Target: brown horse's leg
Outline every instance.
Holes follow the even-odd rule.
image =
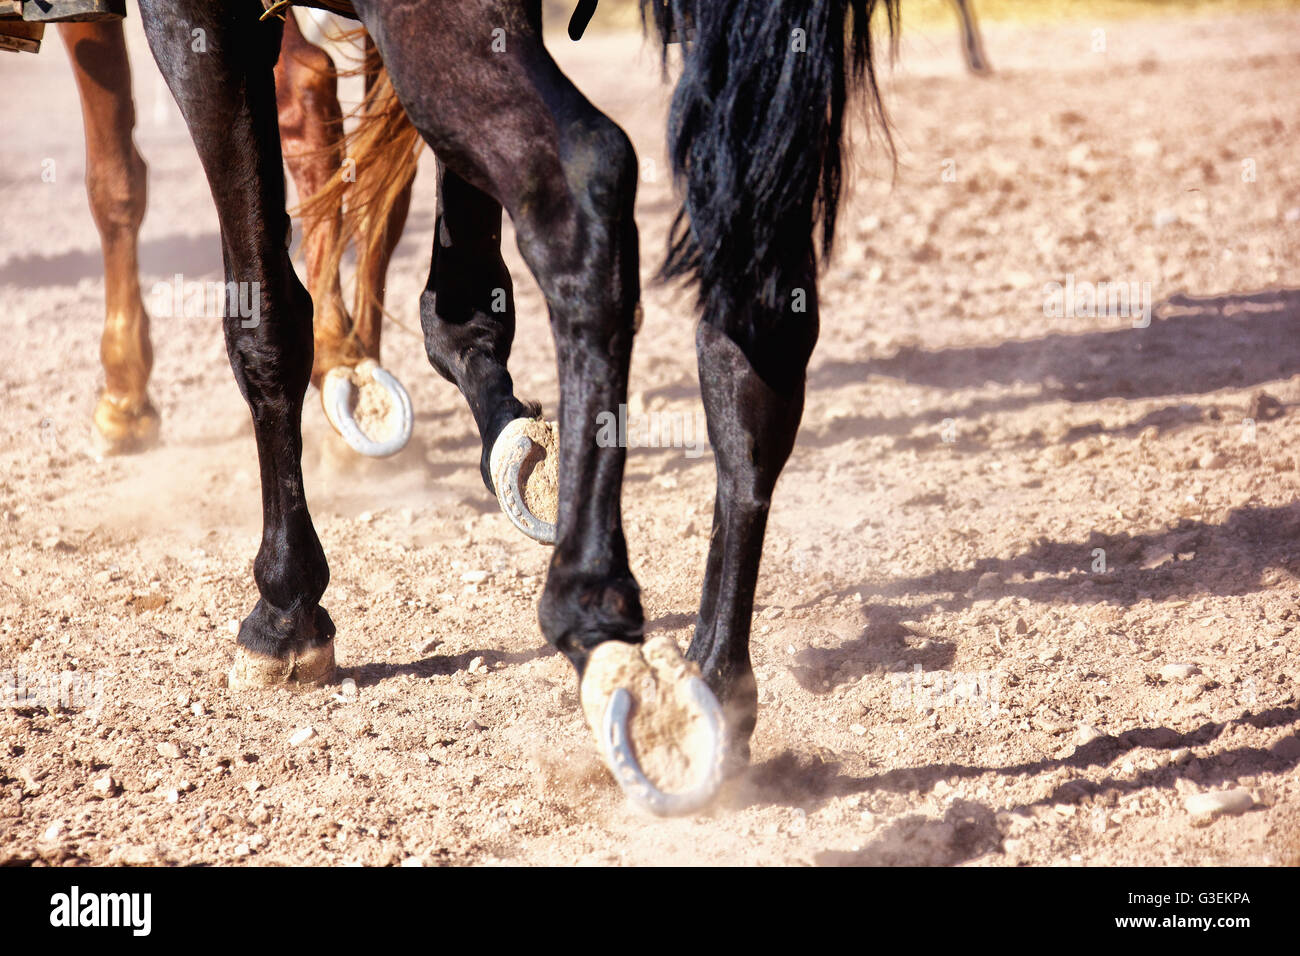
[[[325,51],[307,41],[300,30],[293,12],[286,17],[279,59],[274,70],[281,142],[285,160],[302,201],[318,192],[342,164],[342,117],[333,62]],[[342,226],[341,211],[336,207],[330,213],[314,215],[304,221],[303,245],[307,262],[308,289],[315,305],[314,324],[315,356],[311,382],[319,386],[323,375],[338,365],[354,365],[368,355],[378,358],[377,343],[373,355],[352,338],[352,325],[344,303],[338,271],[328,268],[332,247],[338,241]]]
[[[135,117],[124,34],[120,21],[61,24],[61,32],[74,68],[81,100],[87,151],[87,190],[92,213],[100,234],[105,267],[106,317],[100,346],[106,382],[93,419],[105,451],[112,453],[130,452],[150,445],[157,437],[160,419],[146,392],[153,359],[149,333],[149,320],[142,301],[138,277],[137,240],[146,205],[146,167],[132,140]]]

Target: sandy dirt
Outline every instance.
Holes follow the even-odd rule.
[[[163,417],[162,445],[140,456],[97,461],[88,453],[104,289],[97,237],[85,202],[81,126],[70,71],[57,37],[39,57],[0,57],[0,151],[0,308],[7,334],[0,447],[0,671],[99,678],[97,706],[0,707],[0,862],[189,863],[1279,864],[1299,858],[1300,442],[1300,159],[1296,155],[1300,13],[1028,26],[984,24],[994,78],[966,77],[952,27],[909,33],[885,86],[901,160],[894,180],[879,148],[866,152],[823,285],[823,324],[800,441],[777,491],[757,601],[753,650],[762,700],[752,767],[700,818],[655,822],[630,809],[596,756],[568,665],[544,645],[534,615],[549,552],[516,533],[481,484],[473,422],[458,393],[429,370],[415,328],[436,209],[428,158],[391,276],[385,362],[408,386],[418,415],[412,445],[393,460],[359,462],[333,438],[313,391],[304,421],[306,489],[333,575],[324,602],[337,624],[341,685],[306,692],[226,691],[237,623],[251,608],[260,511],[254,443],[214,317],[155,314],[153,398]],[[630,410],[693,416],[700,409],[687,298],[650,282],[674,209],[663,156],[665,103],[654,50],[631,33],[555,44],[570,75],[631,134],[644,164],[638,206],[646,290]],[[651,630],[687,642],[698,599],[713,493],[713,460],[675,447],[633,449],[625,491],[626,528]],[[219,278],[216,218],[195,154],[132,20],[130,27],[151,203],[142,236],[145,285]],[[507,255],[518,291],[519,332],[512,366],[521,394],[555,413],[554,354],[540,297],[507,235]],[[1044,286],[1074,280],[1148,283],[1155,309],[1148,328],[1125,316],[1047,315]],[[1240,788],[1240,813],[1201,818],[1186,807],[1190,796]]]

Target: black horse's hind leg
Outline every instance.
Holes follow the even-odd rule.
[[[747,314],[723,316],[706,315],[696,331],[700,383],[717,470],[715,511],[699,617],[687,658],[699,664],[704,678],[724,706],[731,735],[730,748],[734,761],[746,761],[757,710],[757,694],[749,653],[751,617],[765,529],[774,485],[793,447],[803,405],[805,368],[818,334],[818,312],[814,262],[810,250],[803,278],[790,290],[782,308],[766,308],[756,302]]]
[[[301,470],[301,412],[312,365],[312,302],[291,267],[287,246],[289,233],[273,77],[280,40],[279,21],[258,22],[260,3],[216,3],[211,0],[141,0],[142,17],[152,50],[188,124],[210,184],[219,215],[228,292],[224,327],[227,349],[239,388],[251,409],[260,467],[264,529],[253,572],[261,597],[237,637],[243,651],[235,673],[250,682],[323,680],[332,670],[334,624],[318,603],[329,581],[325,557],[308,513]],[[205,52],[195,52],[192,45],[196,36],[204,37]]]
[[[481,473],[489,491],[494,491],[488,461],[496,438],[511,420],[536,414],[536,408],[528,408],[516,398],[507,365],[515,330],[515,310],[511,277],[500,253],[502,206],[495,200],[438,162],[438,212],[430,274],[419,308],[429,361],[440,374],[462,390],[482,438]]]

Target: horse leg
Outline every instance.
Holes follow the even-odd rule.
[[[146,392],[153,360],[149,331],[149,318],[142,300],[138,275],[138,234],[146,206],[146,166],[133,142],[134,114],[130,71],[121,21],[62,23],[60,31],[73,66],[82,106],[87,158],[86,184],[91,211],[100,235],[105,271],[105,322],[101,340],[101,360],[105,373],[105,386],[94,414],[97,445],[109,455],[139,450],[156,441],[160,419]]]
[[[631,798],[655,812],[688,812],[713,798],[720,780],[719,721],[716,702],[667,637],[643,644],[643,615],[638,586],[630,570],[621,519],[621,485],[627,452],[616,442],[598,441],[603,426],[624,402],[639,293],[637,236],[633,213],[637,169],[634,151],[625,133],[589,103],[560,71],[541,44],[540,3],[482,0],[454,5],[397,5],[357,0],[356,8],[377,43],[405,109],[436,154],[462,179],[501,204],[514,221],[520,250],[547,300],[559,367],[559,500],[555,547],[538,613],[545,639],[568,658],[580,676],[583,707],[617,779]]]
[[[982,38],[970,7],[970,0],[953,0],[961,21],[964,54],[970,72],[979,75],[991,73],[991,68],[984,50]]]
[[[488,490],[494,492],[490,455],[500,434],[513,420],[535,417],[539,410],[527,407],[517,399],[507,365],[516,328],[512,280],[500,252],[502,206],[495,200],[438,162],[438,210],[430,273],[421,301],[421,320],[429,361],[434,368],[464,394],[482,440],[481,473]]]
[[[796,286],[802,289],[804,311],[770,308],[754,303],[746,314],[722,316],[706,314],[698,327],[696,340],[700,384],[717,471],[715,510],[698,622],[686,657],[698,664],[707,683],[723,704],[731,737],[728,750],[736,764],[746,761],[757,712],[757,693],[748,649],[755,588],[773,487],[792,449],[803,408],[805,369],[817,337],[818,317],[814,263],[810,249],[804,275]]]
[[[259,459],[264,527],[253,574],[261,597],[240,628],[231,687],[287,682],[320,683],[332,676],[334,624],[318,602],[328,583],[328,567],[306,505],[301,468],[301,414],[312,365],[312,302],[293,270],[288,251],[289,231],[273,78],[282,30],[273,21],[258,22],[259,4],[226,5],[208,0],[141,0],[140,7],[150,46],[187,123],[210,184],[219,217],[228,292],[224,331],[235,379],[250,408]],[[188,45],[194,30],[203,30],[210,53],[196,58]]]
[[[333,61],[326,51],[305,40],[292,9],[285,19],[282,45],[274,72],[281,142],[285,161],[302,201],[311,197],[325,185],[344,160],[340,143],[343,125]],[[312,215],[303,221],[303,246],[307,269],[307,286],[314,305],[314,358],[311,382],[319,386],[324,373],[339,365],[354,365],[366,356],[350,341],[350,326],[337,271],[326,268],[329,257],[342,232],[342,213],[336,206],[329,214]]]

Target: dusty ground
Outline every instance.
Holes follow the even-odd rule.
[[[886,88],[902,160],[895,183],[879,160],[863,166],[823,288],[824,322],[803,429],[773,509],[753,642],[763,701],[751,771],[703,818],[656,823],[631,812],[593,752],[567,665],[544,646],[533,616],[548,553],[514,532],[481,486],[470,418],[456,392],[428,369],[413,330],[434,218],[431,178],[424,176],[392,276],[386,362],[409,386],[419,416],[412,447],[390,463],[358,463],[337,449],[313,394],[305,421],[307,491],[333,574],[325,602],[338,625],[342,671],[360,690],[231,695],[218,682],[232,658],[234,623],[249,610],[260,515],[252,434],[213,318],[157,318],[153,396],[164,417],[163,445],[142,456],[98,462],[87,454],[103,287],[97,240],[86,206],[76,94],[57,39],[39,58],[1,58],[0,163],[0,308],[9,335],[0,444],[0,671],[103,673],[102,710],[0,708],[0,859],[57,863],[664,863],[1279,864],[1299,856],[1300,432],[1300,162],[1296,155],[1300,12],[1027,27],[985,24],[995,78],[967,79],[950,26],[909,34]],[[697,600],[713,486],[712,457],[641,448],[631,453],[625,519],[651,626],[686,641]],[[216,219],[192,149],[132,23],[142,150],[150,165],[150,209],[143,236],[145,282],[218,277]],[[638,205],[646,276],[658,261],[672,206],[662,158],[664,104],[653,52],[626,33],[556,45],[573,77],[631,133],[647,165]],[[691,413],[699,406],[686,301],[650,285],[635,362],[633,408]],[[1074,280],[1148,282],[1157,307],[1148,329],[1124,317],[1046,317],[1043,285]],[[554,408],[553,354],[539,296],[507,238],[522,316],[514,368],[522,392]],[[1249,791],[1252,809],[1195,827],[1184,799],[1228,787]]]

